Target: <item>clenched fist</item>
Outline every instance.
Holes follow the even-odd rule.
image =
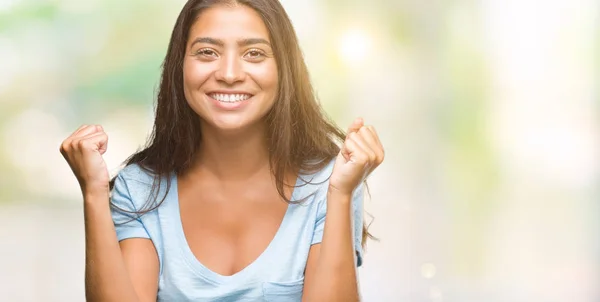
[[[381,164],[384,158],[384,152],[383,147],[373,126],[364,126],[364,122],[361,118],[357,118],[348,129],[348,133],[335,162],[329,185],[331,190],[335,190],[344,194],[350,195],[354,190],[375,168]]]
[[[109,173],[105,162],[102,156],[107,150],[108,137],[101,126],[97,125],[83,125],[61,143],[60,152],[68,163],[70,167],[77,179],[84,195],[89,194],[108,194],[109,190]]]

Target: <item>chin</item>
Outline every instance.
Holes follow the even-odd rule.
[[[249,120],[244,118],[232,116],[223,116],[220,114],[216,114],[221,116],[214,116],[211,120],[210,126],[214,127],[217,131],[228,132],[234,132],[232,133],[248,130],[253,128],[259,125],[260,120]]]
[[[217,130],[222,131],[237,131],[242,130],[249,127],[247,123],[240,122],[220,121],[214,121],[213,119],[213,125]]]

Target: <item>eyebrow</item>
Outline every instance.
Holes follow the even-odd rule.
[[[271,45],[267,40],[260,38],[246,38],[248,39],[243,39],[237,40],[237,44],[242,47],[245,46],[253,45],[258,44],[264,44],[270,47],[271,47]],[[209,37],[199,37],[194,40],[190,46],[190,48],[194,46],[197,43],[204,43],[216,45],[222,47],[225,45],[224,41],[222,40]]]

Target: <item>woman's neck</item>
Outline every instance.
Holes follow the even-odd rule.
[[[247,180],[260,173],[269,172],[269,158],[268,143],[265,135],[266,131],[266,125],[262,123],[254,126],[246,130],[224,132],[206,125],[202,125],[202,141],[194,169],[193,170],[199,169],[203,173],[208,173],[220,180],[229,181]]]

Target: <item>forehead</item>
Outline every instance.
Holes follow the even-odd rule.
[[[229,6],[221,5],[217,5],[202,11],[190,29],[190,35],[188,40],[191,41],[195,38],[200,37],[208,37],[221,39],[226,41],[229,40],[233,41],[242,38],[262,38],[269,41],[269,34],[265,24],[258,13],[253,9],[243,5]]]

